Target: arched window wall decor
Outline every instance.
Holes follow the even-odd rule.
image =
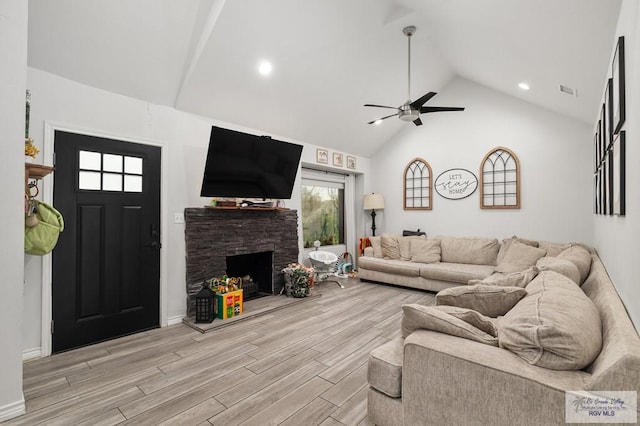
[[[481,192],[480,201],[482,209],[520,209],[520,163],[518,158],[515,153],[504,147],[497,147],[486,154],[482,161],[480,168],[481,185],[480,186]]]
[[[404,171],[403,178],[403,204],[404,210],[432,210],[432,171],[430,166],[423,158],[415,158],[409,162]]]

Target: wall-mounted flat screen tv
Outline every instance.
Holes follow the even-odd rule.
[[[211,133],[201,190],[201,196],[215,197],[257,198],[290,199],[297,172],[302,151],[301,145],[276,140],[266,136],[258,136],[213,126]]]

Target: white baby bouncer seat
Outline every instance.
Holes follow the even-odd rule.
[[[323,282],[328,281],[337,283],[340,287],[345,288],[338,280],[328,280],[327,277],[336,273],[337,269],[338,257],[333,253],[325,251],[319,251],[317,250],[309,252],[309,258],[314,271],[317,282]],[[320,278],[321,273],[325,278]]]

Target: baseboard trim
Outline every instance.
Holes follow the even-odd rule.
[[[26,409],[24,397],[22,395],[21,400],[8,404],[4,406],[0,407],[0,422],[14,418],[26,413]]]
[[[38,359],[42,357],[42,354],[41,347],[38,347],[34,348],[23,350],[22,354],[22,358],[23,362],[29,361],[34,359]]]
[[[167,325],[169,326],[178,324],[182,323],[183,318],[185,318],[185,315],[176,315],[178,316],[169,317],[167,320]]]

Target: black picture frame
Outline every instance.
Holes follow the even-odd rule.
[[[626,131],[620,131],[616,138],[614,139],[611,152],[613,161],[613,214],[619,216],[625,216],[626,212]]]
[[[595,214],[599,214],[599,173],[597,170],[594,174],[594,212]]]
[[[605,146],[608,150],[613,140],[613,112],[612,108],[613,98],[612,94],[613,90],[613,78],[609,78],[606,83],[604,95],[604,114],[602,118],[603,122],[603,132],[605,139]]]
[[[611,149],[607,151],[607,157],[606,155],[607,163],[606,167],[607,173],[607,209],[606,214],[610,215],[614,215],[614,165],[613,150]]]
[[[619,36],[612,64],[612,78],[613,82],[612,91],[612,103],[613,111],[612,115],[613,119],[613,135],[618,134],[625,121],[625,66],[624,43],[624,36]]]

